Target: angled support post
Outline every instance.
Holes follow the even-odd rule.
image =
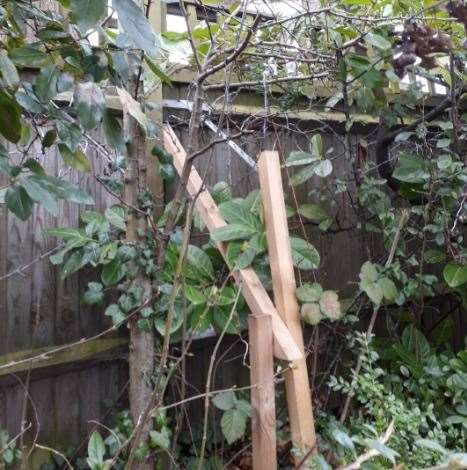
[[[284,199],[279,156],[278,152],[273,151],[261,152],[258,165],[258,170],[266,224],[266,231],[271,269],[275,304],[278,311],[303,354],[302,359],[295,362],[294,367],[285,372],[285,380],[288,408],[293,442],[303,453],[315,449],[316,443],[310,388],[304,351],[303,336],[300,319],[298,303],[295,294],[296,285]]]
[[[303,355],[263,286],[256,273],[251,267],[240,270],[234,270],[233,276],[237,284],[242,286],[242,293],[252,313],[258,315],[270,315],[274,340],[274,354],[281,359],[292,362],[303,358]],[[186,189],[189,195],[196,200],[195,206],[210,232],[226,225],[214,200],[205,188],[202,180],[196,169],[192,167]],[[173,157],[173,162],[177,172],[181,174],[187,157],[186,153],[170,126],[166,125],[163,134],[165,148]],[[223,242],[216,245],[225,259],[226,256],[226,246]]]

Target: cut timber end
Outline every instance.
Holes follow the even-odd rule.
[[[260,281],[255,271],[251,268],[236,270],[232,273],[237,283],[242,289],[242,293],[252,313],[259,315],[270,315],[274,339],[274,353],[277,358],[291,362],[302,359],[303,355]],[[192,198],[196,199],[195,206],[200,215],[210,232],[226,225],[215,202],[207,190],[205,192],[203,181],[195,168],[191,167],[190,175],[187,182],[187,191]],[[165,125],[163,134],[165,150],[173,156],[173,163],[179,175],[183,173],[185,166],[190,164],[187,160],[186,153],[177,137],[170,126]],[[218,249],[225,258],[226,246],[219,242]]]

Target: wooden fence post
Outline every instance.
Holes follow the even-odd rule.
[[[260,184],[265,216],[268,247],[272,277],[275,305],[299,348],[304,353],[303,335],[301,326],[298,303],[295,294],[296,285],[291,252],[283,190],[279,157],[276,151],[261,152],[258,167]],[[303,452],[314,449],[316,442],[310,388],[305,357],[303,354],[303,359],[295,361],[291,369],[285,372],[285,379],[289,416],[293,443]]]
[[[270,315],[253,315],[248,316],[249,332],[249,347],[251,388],[251,402],[253,411],[252,426],[253,470],[273,470],[277,469],[276,437],[275,397],[273,359],[273,337],[271,319]]]

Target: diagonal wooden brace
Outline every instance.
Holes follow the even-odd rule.
[[[252,313],[259,315],[270,315],[274,340],[274,353],[277,358],[289,361],[296,361],[304,357],[265,289],[254,270],[250,268],[235,270],[233,276],[237,284],[242,286],[242,293]],[[226,225],[215,202],[208,191],[204,189],[204,184],[196,169],[192,167],[186,188],[189,195],[196,200],[195,206],[200,215],[210,232]],[[173,162],[177,172],[181,175],[186,162],[187,155],[178,138],[169,125],[165,125],[163,139],[165,148],[173,157]],[[223,243],[217,243],[218,248],[225,259],[227,246]]]

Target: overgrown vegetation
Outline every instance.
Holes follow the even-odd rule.
[[[87,457],[52,449],[47,469],[69,467],[99,470],[110,468],[250,468],[249,386],[220,391],[212,388],[212,368],[199,403],[205,402],[204,421],[188,425],[185,410],[187,391],[183,385],[175,396],[168,391],[175,380],[185,381],[187,355],[198,334],[213,330],[221,341],[227,335],[246,337],[248,308],[232,277],[233,271],[251,266],[269,291],[271,280],[260,191],[240,195],[225,181],[208,188],[228,225],[208,235],[193,202],[184,193],[192,164],[227,140],[219,131],[206,142],[200,127],[210,107],[220,128],[236,139],[256,137],[261,149],[270,141],[281,152],[288,191],[286,196],[293,260],[301,283],[296,292],[303,321],[310,326],[311,375],[318,436],[317,454],[298,455],[292,444],[284,407],[277,406],[281,466],[297,464],[314,468],[467,468],[467,352],[464,345],[452,346],[458,314],[465,311],[467,299],[467,262],[464,244],[466,193],[465,34],[467,5],[463,2],[341,0],[302,8],[285,20],[272,11],[246,14],[246,2],[225,8],[220,2],[200,1],[200,11],[219,15],[217,23],[195,20],[180,2],[180,14],[186,18],[187,32],[155,32],[148,21],[159,3],[113,0],[109,10],[105,0],[66,0],[35,2],[21,0],[0,2],[0,131],[5,143],[0,147],[1,199],[13,216],[27,220],[39,204],[55,217],[64,201],[91,206],[95,201],[79,184],[71,183],[69,175],[89,173],[116,201],[102,212],[86,207],[78,227],[57,227],[47,231],[59,244],[47,261],[58,266],[62,280],[89,266],[97,273],[81,297],[84,303],[98,306],[114,327],[130,326],[130,409],[114,413],[114,426],[99,428],[89,436]],[[153,94],[175,74],[171,51],[189,49],[186,68],[192,70],[187,123],[187,161],[179,179],[160,139],[162,130],[154,112]],[[367,246],[359,276],[342,289],[320,271],[322,256],[312,243],[320,237],[336,237],[348,232],[358,234]],[[29,450],[17,447],[28,429],[24,422],[19,437],[0,431],[0,468],[21,459],[27,469]],[[243,121],[229,113],[229,102],[247,88],[262,96],[264,107]],[[156,171],[176,191],[161,210],[149,187],[147,173]],[[443,93],[430,97],[419,80],[403,86],[401,79],[409,74],[436,85]],[[107,163],[102,174],[93,169],[91,151]],[[216,242],[227,242],[227,262],[216,249]],[[343,123],[331,125],[330,113],[341,113]],[[284,150],[283,136],[295,142],[293,151]],[[276,378],[279,385],[286,364],[277,364]],[[309,118],[291,119],[294,112],[310,112]],[[285,399],[278,385],[278,403]]]

